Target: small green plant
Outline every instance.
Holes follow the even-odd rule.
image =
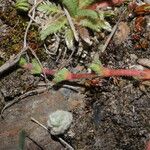
[[[40,64],[34,59],[33,58],[32,63],[22,63],[22,61],[25,62],[25,61],[21,59],[19,65],[20,63],[20,66],[31,71],[32,74],[39,74],[44,73],[47,75],[55,76],[54,77],[53,81],[56,83],[57,83],[61,82],[65,80],[71,80],[69,81],[80,79],[91,79],[97,77],[103,78],[107,77],[120,76],[130,76],[136,78],[134,79],[146,80],[150,80],[150,71],[149,69],[145,70],[139,70],[121,69],[112,69],[104,67],[103,66],[99,60],[97,59],[94,60],[89,67],[93,72],[94,73],[73,73],[68,70],[69,69],[64,68],[58,71],[47,69],[49,68],[41,68]]]
[[[29,2],[27,1],[29,0],[17,0],[16,3],[15,7],[16,7],[17,10],[26,11],[28,11],[30,6]]]
[[[75,26],[76,30],[82,27],[91,29],[91,30],[99,32],[102,28],[103,29],[111,31],[111,27],[108,22],[104,19],[105,14],[101,12],[100,13],[94,10],[87,9],[87,6],[91,5],[94,1],[95,0],[59,0],[59,4],[55,4],[53,1],[53,3],[48,0],[45,0],[37,6],[35,14],[35,19],[38,24],[40,28],[40,36],[41,40],[45,40],[49,35],[62,31],[64,31],[64,37],[67,46],[70,50],[73,46],[74,36],[72,30],[70,26],[67,18],[61,5],[65,7],[68,11],[71,17],[72,21]],[[29,4],[27,0],[18,0],[16,4],[16,8],[19,9],[23,9],[21,10],[27,11],[29,7]]]
[[[112,30],[111,29],[111,27],[108,22],[106,22],[102,13],[100,14],[94,10],[86,9],[87,5],[90,5],[93,1],[94,0],[89,0],[83,1],[85,0],[80,0],[78,4],[78,0],[60,0],[61,3],[66,7],[70,14],[74,23],[76,27],[77,26],[87,27],[93,30],[98,32],[102,29]],[[53,16],[52,19],[48,21],[49,23],[44,25],[42,28],[41,33],[40,31],[41,39],[43,40],[49,35],[60,31],[62,29],[66,27],[67,28],[66,31],[70,27],[67,20],[66,16],[64,16],[64,13],[62,9],[59,5],[57,7],[55,3],[50,3],[48,0],[47,2],[40,5],[36,8],[42,13],[45,13],[50,16],[54,15]]]

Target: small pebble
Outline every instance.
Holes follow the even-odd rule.
[[[144,67],[140,65],[133,65],[129,67],[130,69],[143,70],[144,70]]]
[[[150,68],[150,59],[144,58],[140,59],[139,58],[137,62],[139,62],[137,63],[143,66],[148,67]]]

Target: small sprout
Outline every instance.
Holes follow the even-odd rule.
[[[50,133],[53,135],[57,135],[64,134],[65,131],[68,130],[72,122],[73,118],[72,113],[68,112],[69,111],[58,110],[49,115],[48,121],[48,125],[50,128]]]
[[[98,60],[94,60],[90,66],[88,67],[97,74],[101,76],[102,74],[103,76],[103,67],[100,61]]]
[[[17,0],[16,3],[15,8],[16,6],[16,9],[23,11],[28,11],[29,10],[29,6],[30,6],[28,2],[28,0]]]
[[[62,69],[55,74],[54,76],[54,80],[53,81],[57,83],[62,82],[60,81],[68,80],[70,75],[70,72],[65,68]]]
[[[42,73],[42,70],[40,65],[36,59],[32,59],[32,63],[33,67],[31,71],[32,74],[38,74]]]
[[[21,57],[19,61],[19,66],[23,67],[23,66],[27,64],[27,62],[25,58]]]

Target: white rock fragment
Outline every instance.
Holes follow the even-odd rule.
[[[144,67],[140,65],[133,65],[128,68],[130,69],[143,70],[144,70]]]
[[[141,65],[147,67],[149,67],[150,69],[150,59],[145,58],[141,58],[140,60],[139,58],[137,62]]]
[[[52,135],[56,135],[63,134],[70,126],[72,122],[73,118],[72,113],[68,112],[69,111],[58,110],[54,112],[49,115],[48,122],[48,126],[50,127],[50,131]]]

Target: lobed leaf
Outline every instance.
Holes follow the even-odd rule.
[[[69,12],[71,16],[75,17],[74,16],[76,15],[78,7],[78,0],[61,0],[62,2],[62,4],[64,4]]]
[[[93,21],[88,19],[84,19],[82,20],[78,23],[82,26],[87,27],[95,31],[99,32],[100,31],[99,27],[99,23],[98,25],[96,21]]]
[[[100,20],[98,24],[99,24],[99,28],[102,29],[106,30],[111,32],[112,28],[108,22],[104,20]]]
[[[17,0],[15,5],[16,9],[24,11],[28,11],[29,10],[29,6],[30,6],[28,2],[28,0]]]
[[[96,19],[98,18],[98,16],[97,12],[92,10],[86,9],[79,9],[77,12],[76,16],[81,17],[88,17]]]
[[[60,12],[60,10],[58,6],[56,6],[53,2],[53,4],[48,1],[46,3],[42,4],[40,4],[37,8],[37,10],[44,13],[48,15],[51,13],[56,13]]]
[[[57,19],[56,20],[52,22],[41,30],[40,33],[41,40],[47,39],[45,38],[51,34],[53,34],[57,32],[63,28],[63,26],[64,28],[66,23],[67,23],[66,17],[61,17],[63,18]]]

